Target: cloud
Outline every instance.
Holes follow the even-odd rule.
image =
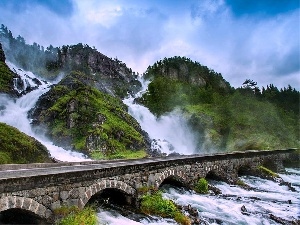
[[[63,9],[54,5],[55,0],[39,1],[34,1],[25,0],[23,6],[13,10],[13,4],[16,0],[9,1],[3,0],[0,4],[0,21],[10,28],[14,35],[22,35],[28,43],[36,42],[45,46],[53,45],[58,46],[69,44],[85,43],[96,48],[101,52],[112,58],[117,57],[124,62],[135,71],[144,72],[148,66],[160,59],[177,55],[189,57],[221,73],[226,80],[236,87],[240,86],[246,78],[252,79],[262,86],[272,83],[280,87],[290,84],[300,90],[299,71],[299,6],[295,6],[294,1],[290,0],[286,7],[276,2],[271,7],[269,0],[260,1],[246,8],[237,1],[229,0],[215,0],[161,1],[157,0],[149,1],[130,0],[126,1],[117,0],[111,1],[82,0],[59,1]]]

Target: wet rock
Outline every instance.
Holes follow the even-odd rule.
[[[296,192],[296,190],[292,185],[290,182],[287,182],[282,180],[280,183],[280,186],[287,186],[288,187],[290,191],[295,192]]]
[[[212,191],[215,195],[219,195],[222,194],[222,191],[218,188],[214,186],[209,184],[208,187],[209,190]]]
[[[197,225],[201,224],[201,220],[199,218],[195,218],[192,222],[192,224]]]
[[[247,212],[247,210],[245,206],[243,205],[241,208],[242,213],[243,212]]]
[[[295,224],[291,221],[289,221],[282,218],[276,216],[272,214],[270,214],[270,219],[271,219],[280,224],[286,225]]]
[[[189,214],[194,217],[198,217],[199,214],[196,208],[192,208],[189,210]]]
[[[241,207],[241,212],[244,216],[245,215],[249,216],[250,214],[244,205]]]
[[[251,197],[250,198],[250,199],[257,200],[262,200],[260,198],[253,196]]]

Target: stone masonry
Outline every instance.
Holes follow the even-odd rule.
[[[49,222],[53,222],[54,218],[53,210],[64,205],[71,206],[75,205],[82,209],[85,206],[92,196],[98,193],[105,189],[116,189],[136,200],[139,195],[139,188],[146,187],[158,188],[166,178],[171,178],[181,183],[185,186],[192,188],[199,178],[206,177],[207,173],[212,173],[220,179],[230,183],[235,183],[238,179],[239,170],[246,167],[251,170],[256,171],[259,165],[264,165],[276,171],[281,171],[283,169],[283,161],[289,158],[295,151],[293,148],[286,150],[262,151],[252,151],[200,156],[199,155],[158,158],[122,161],[119,160],[112,164],[111,161],[101,161],[81,162],[82,168],[88,167],[90,169],[85,169],[68,172],[51,173],[51,168],[65,165],[64,163],[48,164],[43,165],[49,170],[49,174],[27,176],[23,175],[7,178],[2,178],[0,173],[0,212],[6,210],[17,208],[32,212],[42,218]],[[23,166],[34,167],[38,171],[44,166],[40,164],[35,165],[27,165],[22,165]],[[5,165],[0,168],[0,172],[5,171]],[[76,165],[75,163],[68,163],[69,166]]]

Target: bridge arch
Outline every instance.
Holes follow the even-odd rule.
[[[89,186],[82,196],[80,196],[78,206],[79,208],[83,208],[91,198],[91,197],[100,192],[106,189],[116,189],[130,196],[131,196],[135,197],[136,193],[136,191],[134,188],[122,181],[114,180],[101,180]]]
[[[270,158],[267,157],[262,161],[261,166],[263,166],[275,172],[279,172],[283,167],[283,163],[281,159],[274,159],[270,157]]]
[[[34,215],[39,219],[45,219],[47,220],[52,214],[51,210],[47,209],[45,206],[30,198],[25,197],[13,196],[8,196],[0,198],[0,214],[5,212],[6,211],[10,210],[21,211],[26,213],[27,212],[32,215]]]
[[[173,180],[179,183],[183,186],[188,186],[188,183],[185,176],[184,172],[181,170],[172,169],[168,169],[156,175],[155,183],[155,187],[158,188],[163,184],[163,182],[169,179],[169,180]]]
[[[204,177],[206,178],[204,179],[208,179],[220,181],[225,181],[226,179],[227,178],[223,177],[223,175],[219,173],[219,171],[215,169],[213,169],[208,171],[207,171]]]
[[[255,166],[248,164],[242,164],[244,165],[240,165],[236,168],[236,172],[238,176],[249,175],[253,175],[255,172],[257,166],[255,164]]]

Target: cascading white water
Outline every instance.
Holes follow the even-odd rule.
[[[177,204],[184,205],[189,204],[198,210],[200,219],[210,224],[249,224],[253,225],[268,224],[279,224],[271,219],[271,215],[290,221],[300,220],[300,188],[299,184],[300,180],[300,169],[293,169],[298,172],[294,174],[279,174],[284,178],[290,181],[297,192],[289,191],[287,186],[280,186],[278,183],[256,177],[249,176],[245,176],[241,178],[245,183],[254,188],[254,190],[246,190],[237,186],[227,184],[223,182],[218,182],[214,181],[213,184],[222,191],[222,195],[199,195],[192,192],[186,192],[183,194],[179,191],[172,188],[168,189],[168,192],[164,194],[166,198],[174,200]],[[243,214],[241,209],[244,206],[246,210]]]
[[[127,105],[129,109],[129,113],[138,121],[142,129],[146,131],[149,134],[150,138],[154,140],[152,143],[152,148],[158,149],[163,153],[169,154],[175,152],[181,154],[188,155],[196,153],[196,141],[195,137],[190,129],[187,125],[186,120],[179,114],[175,112],[170,113],[162,116],[158,118],[149,111],[149,109],[141,105],[134,103],[134,99],[141,96],[147,89],[149,82],[142,79],[139,80],[142,84],[142,90],[134,96],[130,96],[123,101]]]
[[[62,161],[80,161],[87,160],[83,154],[66,150],[60,147],[56,146],[44,136],[42,134],[38,134],[33,131],[31,126],[30,121],[27,116],[28,111],[33,108],[37,101],[40,96],[48,91],[51,85],[50,83],[44,81],[40,81],[41,85],[38,85],[31,81],[34,79],[39,79],[33,73],[21,70],[11,63],[7,62],[7,65],[20,76],[23,81],[23,87],[21,90],[18,86],[18,92],[20,93],[25,90],[29,86],[37,89],[30,92],[15,100],[8,97],[2,94],[0,96],[0,122],[2,122],[15,127],[26,134],[35,138],[47,147],[52,157]]]
[[[240,177],[243,182],[254,188],[251,190],[247,190],[235,185],[231,185],[218,181],[210,181],[210,185],[211,183],[222,191],[221,195],[208,194],[204,195],[198,194],[192,191],[170,187],[165,187],[163,197],[172,200],[177,204],[183,206],[192,205],[190,206],[197,209],[201,224],[210,225],[222,224],[223,225],[259,225],[280,224],[271,218],[271,214],[284,220],[289,224],[287,221],[293,221],[297,224],[295,221],[300,220],[300,168],[289,168],[286,174],[279,174],[284,180],[290,182],[297,192],[290,191],[287,186],[282,186],[278,183],[252,176],[246,176]],[[134,221],[127,218],[114,211],[101,210],[98,214],[100,222],[109,225],[130,224],[156,224],[160,225],[164,224],[177,224],[174,220],[155,217],[144,218],[138,221]],[[242,211],[243,205],[247,211]]]

